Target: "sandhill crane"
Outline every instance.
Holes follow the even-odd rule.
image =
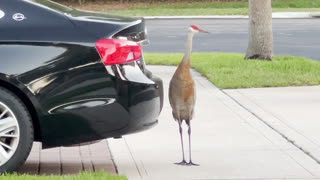
[[[181,62],[175,72],[170,82],[169,91],[169,98],[172,109],[173,118],[178,122],[179,126],[180,137],[182,149],[182,154],[183,160],[179,163],[174,163],[180,165],[199,165],[192,162],[191,155],[191,125],[190,121],[192,120],[196,98],[195,93],[195,86],[194,81],[192,77],[191,70],[190,71],[191,64],[190,60],[192,51],[192,41],[195,34],[200,33],[209,33],[192,24],[189,29],[188,38],[186,46],[186,52]],[[183,140],[182,129],[181,125],[184,120],[188,126],[189,144],[189,163],[186,162],[184,152]]]

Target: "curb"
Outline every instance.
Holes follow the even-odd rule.
[[[247,19],[249,18],[248,15],[211,15],[207,16],[146,16],[143,18],[147,20],[166,19]],[[280,12],[276,13],[273,13],[272,15],[273,19],[296,19],[315,18],[320,18],[320,12]]]
[[[315,13],[310,13],[313,19],[314,18],[320,18],[320,12],[313,12]]]

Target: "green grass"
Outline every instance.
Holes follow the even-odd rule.
[[[240,54],[227,53],[194,53],[192,56],[192,67],[210,80],[214,84],[220,88],[226,89],[237,88],[275,87],[299,86],[310,85],[320,85],[320,63],[309,59],[299,57],[287,56],[275,56],[273,61],[251,60],[244,60],[244,55]],[[145,54],[147,64],[162,65],[178,65],[182,58],[183,54],[148,53]]]
[[[152,4],[144,3],[133,4],[126,9],[120,10],[105,10],[102,12],[119,15],[144,16],[169,15],[243,15],[248,14],[248,2],[224,2],[226,3],[218,2],[199,2],[189,3],[191,2],[169,3],[164,2]],[[273,12],[300,12],[304,11],[309,12],[320,12],[320,0],[274,0],[272,4],[273,4]]]
[[[171,3],[161,2],[163,3],[145,4],[137,4],[132,6],[132,8],[137,9],[148,9],[151,7],[149,6],[154,7],[168,9],[166,8],[177,9],[195,9],[204,8],[211,9],[213,8],[218,9],[239,8],[246,8],[248,7],[248,3],[247,1],[239,2],[209,2],[203,1],[205,2],[189,2]],[[320,8],[320,0],[273,0],[272,3],[273,8]]]
[[[107,174],[103,172],[97,172],[93,173],[82,173],[78,175],[74,175],[54,176],[40,176],[22,175],[12,174],[4,175],[0,175],[0,179],[7,180],[126,180],[128,179],[124,176],[113,175]]]

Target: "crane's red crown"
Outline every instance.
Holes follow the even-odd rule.
[[[200,28],[196,25],[191,25],[191,29],[192,28],[195,30],[200,30]]]

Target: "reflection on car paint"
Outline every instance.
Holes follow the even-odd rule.
[[[5,14],[1,9],[0,11],[0,19],[4,17],[5,15]]]
[[[35,95],[39,94],[41,90],[57,79],[58,78],[53,75],[56,74],[55,72],[54,74],[50,74],[46,76],[35,80],[28,84],[27,87],[31,92]]]
[[[106,71],[107,69],[108,73],[122,80],[134,82],[136,82],[148,84],[155,84],[155,82],[151,81],[143,72],[141,68],[143,67],[139,66],[139,61],[133,61],[135,62],[131,62],[123,64],[108,66],[106,66]]]
[[[70,110],[86,108],[90,108],[100,106],[108,105],[114,103],[116,100],[113,98],[97,98],[93,99],[89,99],[76,101],[60,105],[56,107],[55,107],[48,111],[50,115],[51,114],[58,113],[58,112],[62,112]]]

